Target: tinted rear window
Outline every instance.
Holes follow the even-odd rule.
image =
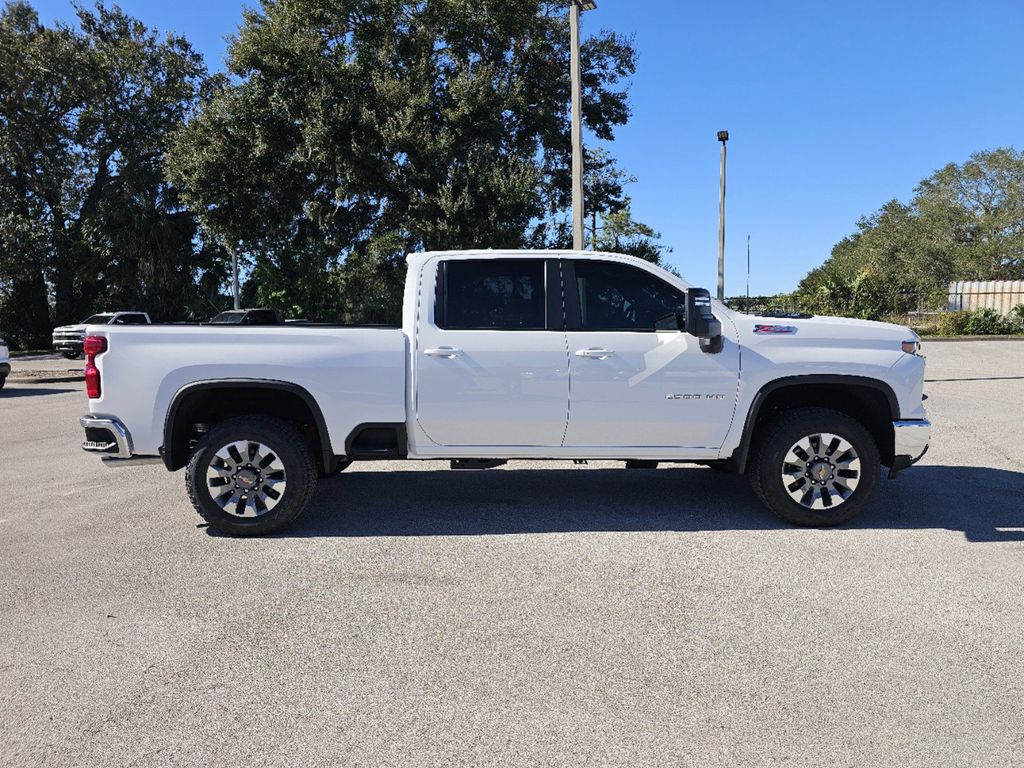
[[[540,330],[545,329],[545,264],[544,260],[522,259],[492,260],[454,260],[446,262],[445,305],[443,328],[450,329]]]

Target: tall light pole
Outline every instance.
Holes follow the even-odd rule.
[[[232,277],[233,299],[233,308],[237,310],[241,309],[240,302],[239,271],[238,267],[237,248],[234,244],[230,249],[232,260]]]
[[[720,191],[719,226],[718,271],[717,296],[718,300],[724,302],[725,246],[725,208],[726,186],[726,144],[729,138],[729,131],[718,131],[717,140],[721,142]]]
[[[570,0],[571,66],[571,119],[572,157],[572,208],[573,230],[573,250],[582,250],[584,238],[583,152],[582,131],[582,102],[580,78],[580,12],[595,10],[597,6],[595,0]]]

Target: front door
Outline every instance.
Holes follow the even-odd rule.
[[[719,449],[730,426],[736,403],[738,380],[738,346],[726,335],[723,351],[709,355],[701,350],[697,339],[681,331],[656,331],[654,322],[673,312],[685,312],[685,293],[652,272],[624,262],[573,259],[564,261],[570,371],[570,415],[564,446]]]
[[[537,446],[560,447],[567,424],[569,375],[558,260],[522,258],[482,259],[451,257],[430,262],[424,269],[414,354],[415,415],[424,433],[437,445],[459,447]]]

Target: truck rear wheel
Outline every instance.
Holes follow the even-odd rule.
[[[822,408],[805,408],[788,412],[769,424],[759,440],[748,472],[754,491],[766,506],[782,519],[797,525],[819,527],[839,525],[854,517],[869,501],[880,474],[880,461],[878,448],[872,436],[864,426],[846,414]]]
[[[285,421],[265,416],[236,417],[219,423],[203,436],[191,457],[186,470],[186,488],[195,509],[211,526],[224,533],[240,536],[262,535],[281,529],[292,523],[307,507],[316,484],[317,470],[309,450],[298,431]]]

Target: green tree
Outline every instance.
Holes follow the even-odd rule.
[[[394,313],[405,253],[416,250],[553,244],[561,235],[551,221],[568,207],[570,184],[568,32],[565,3],[540,0],[262,0],[258,10],[246,10],[242,26],[229,45],[228,78],[209,94],[198,114],[177,137],[168,168],[213,239],[239,248],[259,282],[254,295],[314,314],[338,311],[327,296],[306,297],[280,267],[302,253],[311,279],[338,264],[345,314],[358,315],[370,305],[362,297],[379,296]],[[636,66],[631,40],[604,31],[583,44],[584,123],[595,135],[608,140],[629,117],[626,82]]]
[[[171,136],[196,102],[207,73],[201,59],[183,38],[172,35],[163,38],[116,7],[77,8],[78,26],[42,26],[35,11],[25,2],[12,2],[0,14],[0,314],[18,321],[23,344],[46,344],[51,316],[58,324],[78,319],[95,308],[143,307],[159,319],[179,317],[184,304],[203,300],[200,294],[217,284],[218,252],[197,241],[196,224],[164,177],[162,161]]]
[[[836,245],[827,261],[804,278],[797,290],[797,301],[807,309],[871,318],[940,304],[951,280],[1021,279],[1024,275],[1024,154],[1008,148],[976,153],[964,165],[949,164],[918,184],[909,205],[892,199],[873,215],[858,220],[857,231]]]

